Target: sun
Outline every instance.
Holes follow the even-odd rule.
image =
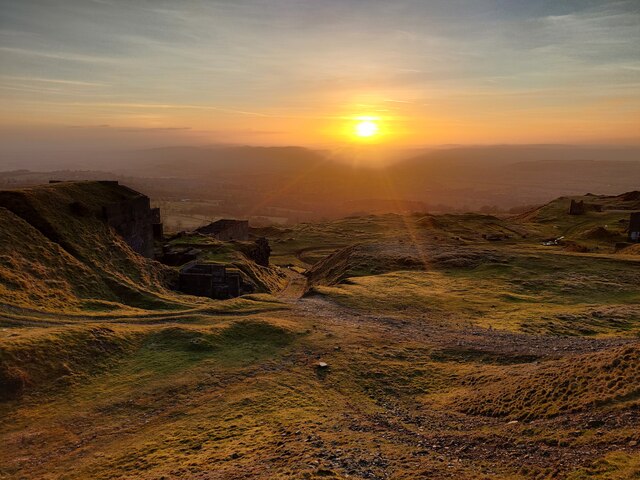
[[[358,122],[355,126],[355,134],[359,137],[370,137],[374,136],[378,133],[379,129],[378,125],[374,121],[370,120],[363,120]]]

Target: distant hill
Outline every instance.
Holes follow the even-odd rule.
[[[456,146],[432,150],[407,158],[404,165],[439,163],[447,162],[451,164],[465,165],[481,162],[488,162],[488,164],[509,164],[525,162],[567,160],[624,161],[640,161],[640,146],[592,146],[549,144],[541,144],[537,145],[499,145],[477,146]]]
[[[141,176],[152,176],[197,177],[204,175],[222,174],[227,175],[296,175],[302,170],[320,166],[328,161],[326,152],[316,151],[300,147],[212,146],[208,147],[169,147],[141,150],[127,153],[124,160],[105,167],[121,171],[127,174]]]
[[[304,220],[317,220],[365,212],[389,211],[400,213],[408,204],[423,205],[426,211],[497,211],[519,206],[544,203],[563,195],[581,195],[587,192],[610,194],[637,189],[640,176],[640,147],[545,145],[448,147],[419,152],[407,151],[405,157],[380,169],[377,157],[367,162],[367,150],[343,150],[341,159],[337,153],[300,147],[265,147],[215,145],[206,147],[165,147],[117,154],[105,161],[91,161],[91,167],[102,171],[51,172],[52,178],[71,179],[118,178],[156,198],[216,200],[222,207],[208,214],[281,216],[281,210],[275,214],[269,209],[297,210],[291,216],[291,222],[300,217],[301,212],[310,212]],[[0,176],[0,185],[29,184],[29,177],[41,182],[48,177],[22,171]],[[356,155],[357,161],[349,156]]]
[[[640,149],[633,147],[581,147],[540,145],[542,146],[507,146],[455,148],[430,152],[401,162],[391,168],[394,177],[403,183],[403,187],[411,191],[422,188],[484,190],[495,195],[497,201],[503,195],[535,197],[546,196],[550,199],[565,194],[579,194],[588,191],[599,193],[612,193],[637,188],[640,175]]]

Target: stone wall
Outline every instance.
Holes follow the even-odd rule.
[[[640,242],[640,212],[635,212],[630,215],[629,230],[629,240],[635,242]]]
[[[585,204],[584,206],[584,201],[576,201],[572,199],[570,205],[569,211],[569,215],[583,215],[586,211]]]
[[[151,208],[149,198],[141,194],[140,196],[127,200],[121,202],[109,204],[102,207],[103,217],[107,224],[113,228],[127,243],[134,251],[150,259],[153,255],[153,243],[154,237]]]
[[[242,292],[243,286],[242,277],[238,271],[230,270],[222,265],[197,263],[193,263],[184,267],[180,272],[178,290],[187,294],[212,298],[217,299],[225,299],[239,296]]]
[[[268,240],[264,237],[260,237],[252,244],[243,243],[239,245],[240,250],[250,259],[259,265],[264,267],[268,267],[271,250]]]

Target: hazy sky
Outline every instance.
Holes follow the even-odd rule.
[[[230,142],[324,145],[348,140],[354,116],[378,116],[382,142],[395,145],[420,145],[450,143],[638,142],[640,137],[640,1],[537,0],[198,0],[0,0],[0,93],[2,100],[0,123],[4,136],[26,142],[52,140],[64,143],[101,138],[123,143]]]

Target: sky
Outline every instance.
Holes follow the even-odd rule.
[[[447,144],[544,143],[640,144],[640,1],[540,0],[261,0],[0,0],[0,141],[25,150],[35,145],[114,144],[126,146],[228,143],[319,146],[365,142],[404,147]],[[359,117],[373,119],[379,128],[374,138],[360,139],[352,134]]]

